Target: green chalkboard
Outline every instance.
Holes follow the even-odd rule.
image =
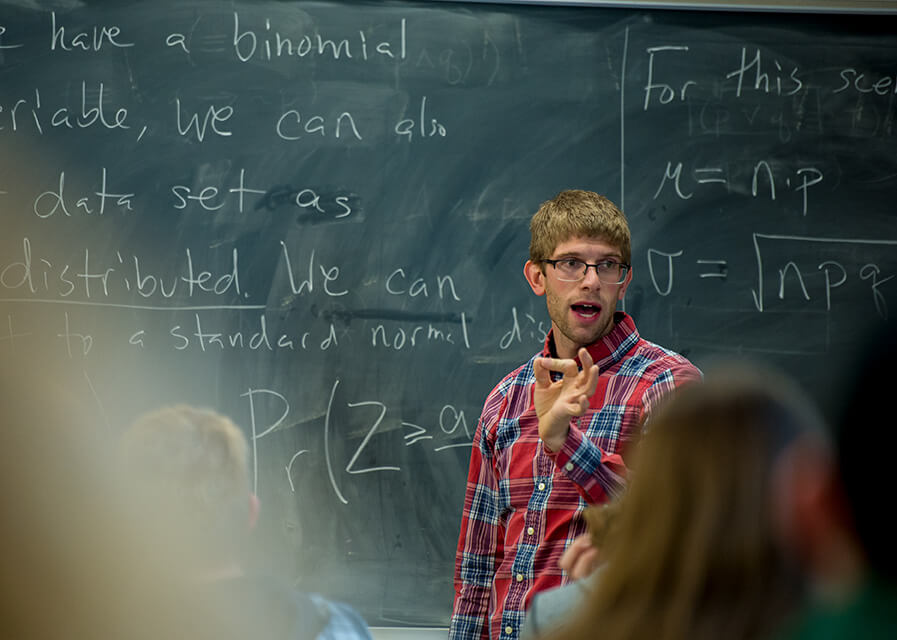
[[[0,352],[63,363],[69,386],[113,433],[141,411],[177,401],[209,406],[231,415],[252,440],[253,483],[261,498],[264,547],[296,584],[353,603],[372,625],[445,625],[450,615],[454,554],[471,440],[482,401],[497,379],[538,350],[548,324],[543,300],[532,296],[521,274],[528,247],[528,219],[541,202],[568,187],[604,192],[628,213],[633,231],[634,282],[624,304],[646,338],[686,354],[699,365],[720,354],[748,354],[783,367],[821,396],[831,383],[830,354],[856,341],[861,321],[897,314],[897,21],[892,17],[407,2],[86,2],[0,2]]]

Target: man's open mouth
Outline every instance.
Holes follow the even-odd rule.
[[[576,314],[588,318],[593,317],[600,313],[601,308],[599,305],[595,305],[584,303],[571,304],[571,308]]]

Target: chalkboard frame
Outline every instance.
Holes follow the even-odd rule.
[[[509,4],[584,7],[598,7],[638,9],[718,11],[753,11],[767,13],[793,13],[797,12],[816,13],[849,13],[870,15],[877,14],[897,14],[897,3],[893,0],[858,0],[851,2],[840,0],[805,0],[794,2],[772,4],[758,0],[722,1],[668,0],[639,0],[631,2],[616,0],[460,0],[465,3],[490,4]],[[459,0],[434,0],[438,2],[455,2]]]
[[[683,3],[661,2],[656,3],[648,2],[629,3],[615,2],[558,2],[544,1],[538,2],[526,0],[512,0],[505,2],[498,2],[491,0],[471,0],[465,4],[474,5],[478,4],[499,6],[504,5],[511,6],[518,5],[522,7],[526,5],[539,5],[543,7],[560,9],[565,8],[605,8],[624,9],[634,13],[641,10],[656,12],[663,10],[671,10],[670,13],[680,13],[684,14],[687,10],[699,15],[706,12],[729,11],[748,11],[760,13],[789,13],[812,12],[821,14],[834,13],[872,14],[879,13],[897,14],[897,9],[885,8],[876,11],[876,6],[863,7],[845,7],[843,3],[831,3],[838,6],[830,6],[825,3],[813,3],[811,7],[802,4],[786,7],[771,7],[757,3],[747,3],[743,5],[739,3],[707,3],[695,2]],[[342,397],[338,398],[344,405],[348,399],[353,401],[352,409],[359,414],[364,411],[371,412],[371,421],[357,426],[356,433],[351,434],[354,439],[354,443],[347,453],[360,452],[359,441],[363,447],[367,441],[364,437],[371,434],[370,427],[376,420],[377,412],[373,409],[377,406],[371,398],[363,397]],[[391,273],[394,277],[393,284],[397,283],[407,291],[412,282],[413,274],[395,271]],[[323,284],[326,288],[329,281],[327,274],[333,273],[329,262],[324,265],[316,264],[315,267],[321,270],[323,281],[317,280],[315,285],[319,287]],[[324,389],[327,396],[332,398],[336,392],[343,393],[347,386],[344,382],[342,387],[328,386]],[[770,242],[770,236],[763,234],[764,229],[759,229],[760,233],[755,234],[755,243]],[[541,306],[541,311],[544,312],[544,303],[540,300],[535,300],[530,308],[525,309],[521,306],[521,314],[525,311],[531,311]],[[495,241],[488,249],[498,249],[507,236],[500,235],[495,237]],[[445,314],[441,316],[431,316],[437,320],[456,319],[458,314]],[[640,284],[647,282],[646,269],[641,268],[639,272]],[[639,295],[634,295],[631,301],[635,310],[639,308]],[[443,274],[436,274],[436,280],[431,280],[428,284],[432,287],[439,283],[438,278]],[[272,438],[279,435],[285,435],[280,431],[272,432]],[[247,174],[251,176],[250,180],[258,180],[259,176],[252,174]],[[246,330],[247,341],[251,335],[249,332],[255,329]],[[522,224],[519,219],[514,219],[514,225]],[[449,2],[452,0],[436,0],[441,3]],[[339,313],[334,313],[333,317],[340,319]],[[658,342],[668,344],[662,337]],[[320,343],[325,336],[317,336]],[[394,417],[392,404],[390,418]],[[518,257],[516,252],[510,259],[514,259]],[[479,329],[484,326],[480,324],[474,329]],[[325,273],[324,269],[325,265],[329,268]],[[183,336],[184,332],[180,332],[177,336]],[[414,412],[408,411],[409,415],[413,416]],[[256,186],[256,182],[251,182],[252,186]],[[233,182],[224,186],[233,186]],[[313,422],[313,418],[309,418],[308,422]],[[413,425],[405,428],[410,430]],[[628,207],[622,206],[629,212]],[[415,2],[414,6],[421,6]],[[343,407],[343,414],[347,413]],[[381,432],[377,432],[378,439]],[[433,7],[438,7],[434,2]],[[604,187],[608,188],[609,182]],[[781,241],[780,237],[775,241]],[[265,481],[270,480],[266,476]],[[546,197],[551,194],[545,193]],[[277,204],[273,201],[272,206]],[[295,271],[299,272],[298,266]],[[453,4],[464,4],[457,2]],[[376,445],[372,444],[371,449]],[[309,264],[306,259],[305,264]],[[335,289],[340,288],[335,285]],[[348,314],[343,314],[348,318]],[[490,322],[487,318],[485,322]],[[374,439],[373,443],[378,442]],[[400,2],[395,4],[404,4]],[[892,5],[896,3],[887,3]],[[414,430],[409,432],[413,434]]]

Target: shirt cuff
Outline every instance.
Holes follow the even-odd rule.
[[[556,463],[559,468],[564,469],[569,465],[576,466],[571,461],[582,444],[584,436],[582,431],[571,420],[567,436],[561,448],[557,452],[552,452],[543,444],[546,451],[554,458]],[[572,470],[572,467],[566,470],[568,471]]]
[[[625,466],[621,457],[617,454],[606,454],[585,436],[584,432],[571,422],[568,437],[559,451],[552,455],[556,465],[566,477],[572,481],[583,498],[589,503],[605,500],[607,495],[613,495],[622,489]]]

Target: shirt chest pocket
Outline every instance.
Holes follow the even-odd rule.
[[[617,453],[623,446],[633,432],[633,426],[638,422],[638,412],[632,408],[625,405],[604,405],[599,410],[587,412],[587,414],[578,419],[578,425],[585,435],[603,451],[607,453]]]

